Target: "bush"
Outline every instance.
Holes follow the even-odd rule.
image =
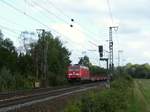
[[[21,90],[26,89],[30,89],[34,87],[33,85],[33,81],[32,78],[28,77],[27,78],[22,75],[18,73],[14,73],[14,74],[8,69],[5,67],[3,67],[0,71],[0,92],[5,91]],[[31,76],[30,74],[29,76]]]
[[[83,96],[79,101],[75,101],[72,105],[69,105],[69,108],[66,109],[65,112],[75,112],[71,110],[73,109],[78,109],[78,112],[126,112],[128,108],[129,97],[132,97],[132,81],[131,77],[124,75],[126,76],[120,77],[112,82],[111,87],[110,89],[99,92],[91,92],[88,94]]]
[[[9,70],[5,67],[3,67],[0,72],[0,91],[2,91],[11,90],[15,88],[14,85],[14,78],[11,73],[10,70]]]

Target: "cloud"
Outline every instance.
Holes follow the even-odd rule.
[[[20,5],[21,2],[14,2],[13,6],[17,5],[19,9],[26,11],[34,17],[41,21],[44,24],[48,25],[62,34],[61,38],[65,41],[69,41],[65,45],[71,50],[73,50],[73,54],[71,58],[73,60],[78,60],[78,57],[82,55],[82,51],[92,47],[88,42],[89,39],[92,39],[95,43],[100,44],[104,43],[107,44],[106,41],[109,37],[109,31],[108,27],[112,24],[108,10],[107,1],[105,0],[49,0],[31,0],[44,7],[58,16],[66,20],[70,24],[70,18],[71,18],[74,18],[76,22],[82,25],[82,26],[75,24],[75,28],[70,28],[69,25],[55,17],[51,14],[49,14],[45,11],[41,9],[29,0],[25,0],[28,2],[26,6],[24,5]],[[115,55],[117,55],[117,49],[124,49],[124,54],[123,52],[125,58],[129,58],[129,61],[138,62],[143,62],[144,59],[149,60],[150,36],[149,30],[150,28],[150,24],[149,20],[150,16],[149,11],[150,13],[150,1],[146,0],[110,0],[111,7],[114,21],[113,25],[119,24],[119,29],[117,35],[119,42],[119,47],[115,38],[115,35],[114,31],[113,34]],[[13,13],[8,13],[12,11],[4,7],[1,13],[5,16],[20,23],[21,23],[29,28],[41,28],[42,25],[38,24],[38,23],[33,21],[28,18],[20,16],[19,14]],[[91,37],[87,36],[83,30],[84,27],[97,34],[96,37],[93,33]],[[56,9],[59,8],[63,12],[70,17],[69,18]],[[92,58],[96,56],[92,53],[87,54]],[[52,2],[54,5],[54,7],[48,3],[48,1]],[[11,17],[15,16],[15,18]]]
[[[138,50],[143,48],[145,45],[145,43],[140,41],[131,41],[133,42],[128,42],[127,44],[130,49]]]
[[[149,50],[150,46],[149,41],[150,43],[150,32],[149,34],[150,25],[149,21],[150,15],[149,13],[150,1],[146,0],[135,0],[131,1],[127,0],[110,0],[111,9],[112,9],[113,18],[114,22],[113,25],[119,24],[119,28],[118,32],[117,37],[119,41],[119,47],[116,45],[117,43],[115,39],[115,33],[113,32],[114,41],[115,45],[114,44],[115,55],[117,55],[117,49],[121,49],[125,51],[123,52],[124,58],[125,58],[132,62],[136,63],[136,62],[140,63],[144,62],[144,59],[148,61],[150,56]],[[95,32],[99,32],[98,39],[103,43],[109,35],[108,34],[109,32],[108,27],[112,24],[111,21],[110,16],[108,12],[108,8],[106,0],[54,0],[53,3],[65,13],[69,15],[69,16],[79,20],[84,26]],[[80,25],[79,27],[77,24],[77,29],[80,29],[81,31],[69,28],[71,27],[62,23],[57,23],[59,24],[55,24],[51,25],[54,29],[63,34],[67,37],[63,39],[65,39],[69,41],[68,47],[74,50],[72,58],[72,60],[78,60],[78,56],[81,56],[81,52],[86,48],[90,46],[87,42],[88,38],[82,31],[83,30]],[[50,9],[48,10],[54,9],[48,4],[44,6]],[[91,58],[96,56],[90,55]],[[60,15],[62,18],[61,14]],[[74,58],[77,57],[76,59]]]
[[[145,56],[143,57],[150,59],[150,52],[148,51],[144,51],[143,55]]]
[[[150,12],[149,6],[150,8],[150,1],[146,0],[134,0],[130,1],[126,0],[113,0],[112,5],[113,6],[112,9],[113,14],[118,17],[122,19],[130,19],[135,20],[135,18],[137,22],[137,19],[139,23],[141,21],[139,20],[148,19],[150,17],[149,10]]]

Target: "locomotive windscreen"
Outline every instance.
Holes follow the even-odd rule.
[[[79,67],[69,67],[69,71],[79,71]]]

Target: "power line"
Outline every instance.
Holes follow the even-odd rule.
[[[71,19],[68,15],[64,13],[61,9],[55,6],[51,1],[47,0],[48,3],[56,9],[62,14],[70,19]],[[94,34],[96,36],[98,35],[92,32],[86,28],[84,26],[84,31],[81,32],[87,33],[85,34],[91,37],[92,35],[92,38]],[[80,26],[82,26],[80,24],[75,21],[72,21],[75,23]],[[78,30],[79,32],[79,29]]]
[[[2,2],[15,10],[20,13],[28,17],[34,21],[35,21],[40,24],[51,30],[53,29],[50,29],[48,26],[37,19],[33,17],[21,10],[15,7],[7,2],[3,0],[0,1]],[[54,30],[52,31],[55,31],[57,34],[58,32]],[[61,33],[59,33],[59,34],[60,34]]]
[[[34,5],[38,6],[40,8],[46,11],[46,12],[48,12],[49,14],[52,14],[53,13],[46,9],[46,8],[39,6],[39,4],[37,4],[36,2],[31,2],[34,3]],[[92,35],[89,35],[91,33],[87,34],[87,32],[84,31],[82,31],[76,28],[77,31],[79,31],[79,32],[85,32],[84,34],[85,34],[91,37],[91,36],[93,37]],[[57,17],[57,19],[63,20],[62,19],[60,19],[60,17],[55,15],[55,17]],[[67,24],[69,24],[67,23]],[[58,18],[59,17],[59,18]]]
[[[3,17],[0,15],[1,20],[6,21],[8,23],[15,24],[13,25],[19,26],[23,26],[25,29],[25,26],[21,24],[18,24],[18,23],[11,20],[7,18]]]
[[[70,20],[71,18],[60,9],[61,8],[56,7],[54,3],[48,0],[46,1],[53,7],[58,10],[61,14],[65,16]]]
[[[0,25],[0,27],[5,29],[6,30],[11,32],[15,34],[17,34],[17,32],[22,32],[19,30],[15,30],[2,25]]]
[[[35,4],[33,5],[35,5],[44,10],[50,14],[52,14],[58,19],[65,22],[65,20],[64,20],[58,16],[53,14],[53,13],[46,8],[41,6],[35,2],[31,2]],[[76,30],[83,33],[84,34],[93,38],[93,35],[89,32],[88,32],[85,30],[86,31],[82,30],[81,32],[81,29],[76,28]],[[58,7],[57,10],[60,10],[58,11],[62,12]],[[54,3],[49,2],[52,4]],[[77,24],[79,25],[78,22]],[[69,17],[68,15],[67,17]],[[56,9],[56,6],[55,7]],[[63,12],[63,14],[64,14],[64,13]],[[67,22],[67,24],[68,24],[68,23]],[[92,41],[93,41],[93,40],[92,39]]]
[[[15,10],[20,13],[28,17],[42,25],[48,28],[50,28],[48,26],[42,23],[42,22],[35,18],[29,15],[23,11],[15,7],[9,3],[3,0],[0,1],[2,2]]]
[[[111,8],[110,0],[107,0],[107,3],[110,17],[112,24],[112,26],[114,22],[113,17],[112,11]],[[116,48],[118,54],[119,48],[118,50],[119,45],[119,41],[116,35],[116,32],[114,37],[116,38],[117,47]],[[118,27],[117,25],[117,29],[118,31]],[[114,29],[115,31],[115,28]]]
[[[40,24],[51,30],[49,27],[50,26],[48,26],[37,19],[33,17],[21,10],[15,7],[7,2],[3,0],[0,1],[2,2],[15,10],[20,13],[28,17],[34,21],[35,21]],[[56,32],[58,33],[59,32],[55,31]],[[61,33],[59,33],[59,34],[60,34]]]
[[[113,25],[114,19],[113,21],[113,16],[110,3],[110,0],[107,0],[107,3],[109,12],[110,18],[112,22]],[[115,35],[118,46],[119,46],[119,41],[116,35]],[[117,28],[118,28],[118,27],[117,26]],[[115,34],[116,34],[116,33],[115,32]]]
[[[65,35],[61,33],[60,33],[57,31],[51,28],[50,30],[56,33],[57,34],[58,34],[63,37],[67,37],[69,40],[70,41],[73,43],[77,44],[77,45],[82,47],[85,48],[82,44],[71,40],[72,39],[68,38],[69,37]],[[69,25],[68,28],[70,28]],[[43,14],[42,12],[41,14]]]
[[[44,9],[46,12],[54,16],[58,19],[68,24],[69,24],[67,21],[57,15],[50,11],[46,8],[40,5],[36,2],[32,1],[32,3],[33,3],[40,8]]]
[[[39,20],[29,15],[29,14],[26,13],[23,11],[15,7],[9,3],[5,1],[2,0],[1,2],[2,2],[12,8],[18,12],[28,17],[31,19],[44,26],[47,27],[49,29],[52,30],[52,29],[49,28],[48,26],[41,22],[41,21],[39,21]],[[55,31],[57,33],[60,34],[60,33],[57,32],[57,31],[54,30],[53,31]],[[78,45],[81,45],[83,47],[83,45],[79,44]],[[62,35],[62,34],[61,34]],[[63,35],[64,36],[64,35]],[[66,36],[65,36],[66,37]]]

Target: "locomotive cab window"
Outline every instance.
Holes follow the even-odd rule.
[[[79,71],[80,70],[79,67],[72,67],[68,69],[70,70],[68,71]]]

